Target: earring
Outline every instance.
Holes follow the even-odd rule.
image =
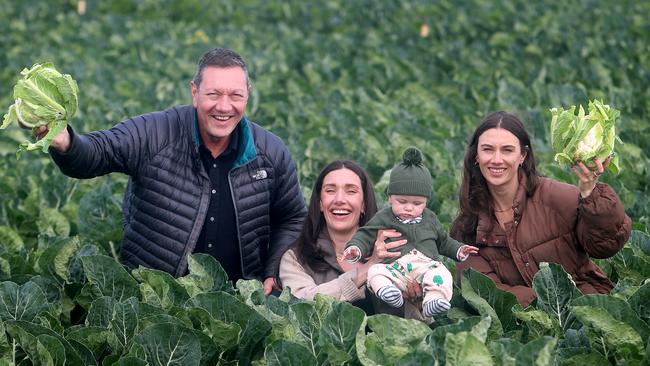
[[[477,164],[479,164],[477,160],[476,159],[474,165],[477,166],[479,165]]]

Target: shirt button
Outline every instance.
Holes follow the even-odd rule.
[[[518,221],[516,219],[514,222],[514,225],[518,225]]]
[[[529,266],[529,262],[525,262],[524,264],[526,268],[527,267]]]
[[[212,189],[211,193],[214,194],[216,193],[216,190],[214,189]]]
[[[214,217],[210,217],[210,221],[214,221]]]
[[[495,243],[498,244],[499,244],[499,240],[496,240]]]
[[[209,242],[207,246],[209,247],[207,248],[212,248],[212,244],[210,243]]]
[[[211,165],[215,168],[217,167],[217,164],[215,164]]]

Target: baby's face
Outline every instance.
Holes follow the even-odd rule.
[[[390,195],[388,199],[391,206],[393,214],[402,219],[412,219],[421,216],[426,206],[427,198],[422,196],[400,195]]]

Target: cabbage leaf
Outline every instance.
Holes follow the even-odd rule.
[[[598,157],[602,163],[607,157],[612,156],[608,169],[616,174],[620,171],[618,157],[614,153],[615,142],[620,140],[616,135],[615,128],[616,122],[620,115],[619,111],[598,100],[589,101],[587,114],[580,104],[577,116],[575,113],[576,107],[572,105],[569,109],[555,108],[550,109],[552,114],[551,127],[551,141],[555,156],[555,160],[562,165],[574,165],[581,161],[590,169],[595,170],[596,166],[592,159]]]
[[[35,129],[44,125],[48,126],[49,131],[43,138],[34,143],[27,141],[20,144],[18,154],[23,151],[41,149],[44,153],[48,150],[53,138],[61,131],[66,128],[68,122],[78,109],[78,87],[76,82],[70,75],[62,74],[54,68],[53,63],[44,63],[42,64],[35,64],[29,69],[25,68],[21,73],[22,77],[16,84],[13,91],[14,104],[9,107],[8,111],[4,116],[0,129],[6,129],[11,123],[15,122],[21,127],[28,129]]]

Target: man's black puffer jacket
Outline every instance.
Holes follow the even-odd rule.
[[[131,177],[124,201],[124,214],[125,222],[121,256],[123,263],[131,267],[143,266],[163,270],[175,276],[185,275],[187,268],[187,255],[193,252],[206,217],[210,195],[210,182],[201,162],[198,149],[199,139],[196,112],[192,106],[178,106],[128,119],[107,130],[78,135],[70,129],[72,140],[69,150],[63,154],[50,149],[53,159],[64,174],[77,178],[89,178],[113,172],[123,172]],[[244,278],[262,280],[267,277],[276,276],[281,255],[299,234],[305,213],[304,201],[299,187],[295,165],[286,146],[278,137],[243,118],[238,125],[240,136],[237,158],[229,175],[229,179],[235,208]]]

